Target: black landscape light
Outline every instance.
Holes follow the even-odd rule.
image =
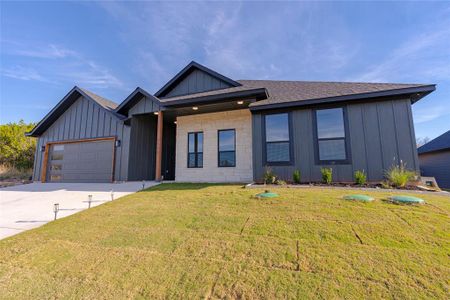
[[[92,207],[91,206],[92,199],[92,195],[88,195],[88,204],[89,204],[88,208]]]
[[[145,182],[143,179],[142,184],[142,190],[146,189],[145,188]]]

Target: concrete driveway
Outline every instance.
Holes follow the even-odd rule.
[[[57,215],[58,219],[78,212],[88,208],[88,195],[93,195],[92,199],[91,208],[111,200],[111,190],[114,191],[114,199],[130,194],[142,189],[142,182],[127,182],[124,183],[34,183],[4,188],[0,188],[0,239],[16,234],[29,229],[38,227],[54,219],[53,207],[55,203],[59,203],[60,210]],[[159,184],[155,182],[145,182],[145,188]]]

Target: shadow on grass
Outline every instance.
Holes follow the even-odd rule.
[[[228,186],[235,185],[237,184],[223,183],[164,183],[159,185],[151,187],[141,191],[140,192],[162,191],[189,190],[199,190],[210,187],[215,186]]]

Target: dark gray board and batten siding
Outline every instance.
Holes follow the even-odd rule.
[[[128,162],[129,167],[128,174],[128,180],[155,180],[156,149],[156,137],[157,119],[153,112],[156,112],[160,110],[159,103],[144,96],[129,109],[128,114],[131,120],[130,144]]]
[[[410,169],[418,171],[419,167],[417,153],[415,146],[415,137],[411,109],[411,103],[409,99],[394,100],[338,105],[334,107],[346,107],[348,126],[348,136],[350,147],[350,164],[320,165],[316,164],[315,142],[314,133],[315,128],[313,121],[314,108],[296,109],[291,110],[293,161],[292,165],[276,166],[269,166],[280,178],[291,181],[294,170],[300,170],[302,182],[316,182],[321,180],[320,168],[325,167],[333,168],[333,181],[350,182],[354,180],[353,175],[356,170],[364,170],[368,176],[368,181],[379,181],[383,179],[384,172],[394,164],[398,164],[401,159]],[[253,113],[253,153],[254,179],[259,181],[262,179],[265,168],[263,153],[264,146],[263,121],[264,113]]]
[[[117,181],[127,180],[128,172],[128,156],[130,131],[130,127],[125,124],[115,116],[93,101],[80,97],[38,138],[35,156],[35,165],[34,169],[33,180],[38,181],[42,180],[41,176],[44,152],[40,150],[49,142],[66,141],[104,137],[115,137],[122,142],[120,147],[116,147],[114,176]]]
[[[200,70],[194,70],[188,75],[177,85],[163,97],[172,97],[203,92],[214,90],[227,88],[231,87],[231,85],[208,74]]]

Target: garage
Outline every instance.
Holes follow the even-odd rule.
[[[90,182],[94,183],[99,182],[112,182],[114,179],[113,175],[114,163],[114,138],[104,138],[102,139],[96,139],[82,140],[70,142],[60,142],[47,144],[45,157],[47,158],[46,174],[42,177],[48,182]]]

